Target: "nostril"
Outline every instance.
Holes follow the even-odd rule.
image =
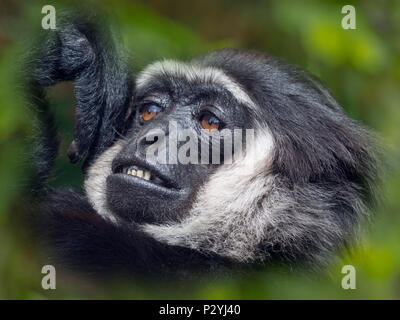
[[[147,145],[151,145],[159,141],[161,137],[160,134],[160,132],[156,131],[152,131],[141,137],[139,141],[139,144],[144,146]]]
[[[138,155],[143,156],[147,155],[147,152],[152,145],[155,145],[156,148],[158,143],[159,144],[163,142],[165,138],[165,133],[160,129],[153,129],[145,133],[140,135],[136,142],[136,151]],[[162,147],[162,145],[159,146]]]

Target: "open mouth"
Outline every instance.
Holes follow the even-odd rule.
[[[146,180],[157,185],[161,186],[168,187],[168,184],[162,179],[152,172],[144,168],[139,167],[135,165],[132,165],[128,166],[122,166],[118,167],[115,171],[115,173],[120,173],[132,176],[141,179]]]
[[[141,166],[129,164],[129,165],[117,165],[113,171],[114,174],[121,174],[125,175],[148,182],[158,186],[170,189],[174,189],[174,187],[169,180],[157,173],[152,170],[145,168]]]

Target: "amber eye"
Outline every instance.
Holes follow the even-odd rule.
[[[214,116],[210,114],[206,114],[201,117],[201,124],[203,128],[204,129],[211,132],[212,131],[218,130],[220,126],[220,120]]]
[[[162,110],[162,107],[159,106],[154,104],[149,104],[151,105],[146,106],[144,110],[143,110],[141,115],[143,119],[143,120],[147,121],[153,118],[156,114]]]

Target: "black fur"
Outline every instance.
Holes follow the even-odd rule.
[[[276,258],[291,262],[303,261],[321,262],[352,238],[364,213],[365,203],[374,197],[377,172],[373,141],[366,129],[346,116],[341,108],[327,90],[315,79],[305,72],[267,56],[234,50],[221,50],[197,60],[202,64],[219,68],[237,81],[260,107],[262,114],[242,116],[248,127],[253,127],[251,119],[259,118],[270,131],[274,141],[272,173],[278,177],[274,187],[291,201],[292,206],[278,213],[284,216],[278,227],[272,226],[259,246],[265,258]],[[37,54],[31,73],[32,78],[29,86],[41,113],[44,137],[37,155],[40,186],[44,186],[58,149],[54,120],[50,114],[43,89],[61,81],[74,80],[76,100],[76,133],[69,153],[72,163],[86,157],[85,165],[89,164],[113,143],[124,128],[124,121],[135,93],[125,57],[117,47],[114,35],[94,21],[74,18],[62,23],[60,29],[49,36]],[[59,259],[66,265],[82,268],[89,272],[109,270],[122,270],[127,272],[172,274],[178,271],[210,270],[240,265],[220,255],[202,252],[181,246],[171,246],[158,241],[141,231],[134,222],[111,223],[96,213],[82,192],[75,190],[56,190],[49,193],[43,207],[43,227]],[[126,138],[122,154],[128,158],[132,156],[137,135]],[[120,205],[125,196],[126,186],[120,183],[115,202]],[[282,239],[280,229],[291,230],[287,239]],[[183,92],[182,82],[175,84]],[[177,175],[190,176],[181,170]],[[175,78],[165,75],[172,83]],[[132,211],[129,201],[126,210]],[[161,76],[156,81],[164,81]],[[161,212],[157,217],[163,219]]]
[[[221,68],[229,73],[233,78],[238,80],[259,104],[262,108],[263,118],[274,137],[276,148],[274,163],[274,171],[285,176],[293,184],[298,184],[310,182],[319,183],[328,183],[341,185],[349,182],[353,182],[360,187],[359,191],[364,200],[375,198],[373,191],[377,178],[377,162],[374,138],[370,134],[368,130],[358,123],[346,116],[343,110],[338,104],[327,89],[322,86],[320,82],[308,73],[293,66],[266,55],[255,52],[245,52],[237,50],[226,49],[217,51],[206,56],[203,63]]]
[[[52,258],[50,262],[54,264],[54,257],[62,268],[78,269],[90,275],[100,274],[106,272],[116,272],[128,276],[135,276],[149,274],[162,277],[179,274],[184,275],[194,271],[203,272],[215,271],[230,267],[235,264],[227,259],[212,255],[206,255],[187,248],[162,244],[140,231],[135,224],[116,225],[107,221],[99,216],[92,208],[83,194],[74,190],[57,190],[49,195],[43,207],[45,214],[42,221],[41,231],[45,231],[45,239],[51,243]]]
[[[46,39],[35,52],[30,69],[31,77],[30,87],[33,95],[37,95],[43,104],[44,97],[42,87],[48,87],[63,81],[70,81],[74,80],[76,104],[75,138],[69,151],[70,160],[74,163],[86,157],[85,167],[99,154],[109,147],[123,129],[124,120],[132,95],[132,79],[125,54],[118,44],[114,34],[93,17],[82,18],[78,16],[60,18],[58,31],[46,31]],[[46,117],[49,110],[43,110]],[[54,144],[50,140],[49,145]]]

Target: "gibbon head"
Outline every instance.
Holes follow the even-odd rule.
[[[126,130],[123,137],[94,161],[88,171],[85,182],[85,189],[90,202],[99,214],[115,223],[137,223],[143,231],[161,242],[219,254],[239,262],[264,260],[275,255],[287,259],[323,260],[353,237],[366,210],[367,202],[371,198],[376,171],[376,161],[368,131],[347,116],[326,88],[316,79],[300,69],[259,53],[226,49],[213,52],[188,63],[168,60],[152,63],[136,77],[133,102],[126,120]]]

